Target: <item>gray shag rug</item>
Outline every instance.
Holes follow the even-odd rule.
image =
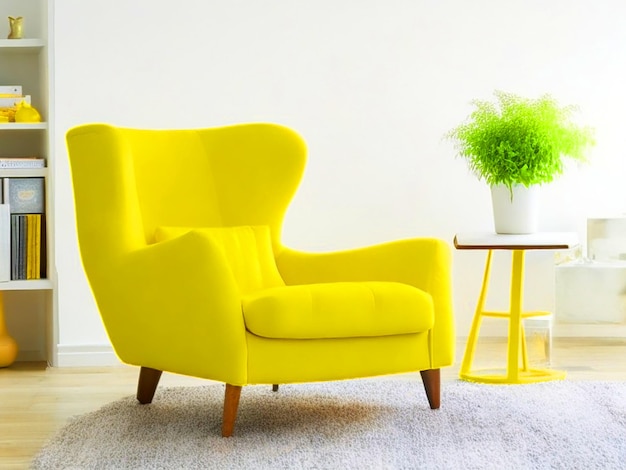
[[[281,386],[277,394],[268,386],[244,386],[233,438],[220,438],[223,385],[158,389],[152,405],[139,405],[132,396],[111,403],[94,412],[74,418],[46,444],[32,462],[32,469],[419,469],[626,469],[626,382],[551,382],[527,385],[483,385],[458,381],[442,384],[442,408],[430,410],[419,378],[415,380],[395,379],[362,380]]]

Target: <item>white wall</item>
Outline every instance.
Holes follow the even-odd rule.
[[[583,238],[586,216],[626,210],[624,110],[626,106],[625,28],[626,4],[623,0],[440,0],[320,0],[307,2],[288,0],[184,0],[177,2],[161,0],[55,0],[56,231],[59,284],[59,344],[66,348],[107,343],[80,265],[75,239],[72,202],[64,135],[71,125],[99,121],[137,127],[201,127],[251,121],[270,121],[285,124],[299,131],[309,143],[310,158],[303,183],[288,214],[284,234],[286,244],[303,249],[324,250],[363,245],[396,238],[431,235],[451,241],[456,231],[492,230],[488,188],[469,174],[464,162],[454,157],[453,149],[441,136],[468,115],[471,98],[489,98],[494,88],[535,97],[548,92],[565,104],[580,104],[583,121],[596,127],[598,143],[590,165],[573,168],[556,183],[544,189],[541,228],[547,230],[577,230]],[[455,252],[455,296],[460,337],[467,333],[482,273],[484,253]],[[553,255],[532,253],[528,260],[527,303],[530,308],[552,309],[554,293]],[[496,281],[506,288],[507,259],[500,257],[496,264]],[[496,304],[506,298],[493,290]]]

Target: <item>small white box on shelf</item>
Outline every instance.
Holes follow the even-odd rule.
[[[22,96],[23,93],[21,85],[0,85],[0,95],[9,94]]]

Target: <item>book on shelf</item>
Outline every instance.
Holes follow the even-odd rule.
[[[25,237],[26,238],[25,243],[24,252],[25,250],[25,279],[33,279],[33,269],[32,269],[34,257],[33,237],[34,227],[34,223],[33,214],[26,214],[25,217],[26,232]]]
[[[27,214],[26,217],[27,232],[26,236],[27,240],[27,246],[25,250],[26,254],[25,259],[26,269],[26,279],[37,279],[41,278],[40,266],[41,244],[41,214]]]
[[[45,159],[42,157],[0,157],[0,169],[16,169],[39,168],[45,168]]]
[[[17,269],[18,259],[18,251],[19,229],[19,222],[16,216],[10,215],[11,233],[10,237],[11,253],[11,258],[10,262],[11,270],[11,279],[18,279]]]
[[[35,214],[35,228],[33,241],[34,249],[34,262],[32,274],[34,279],[45,277],[41,269],[41,261],[42,251],[41,247],[42,243],[42,222],[43,218],[42,214]]]
[[[11,214],[44,213],[44,177],[5,177],[2,184],[3,196],[3,203],[10,205],[10,210]]]
[[[43,248],[46,244],[42,242],[43,236],[43,226],[44,220],[42,214],[10,214],[10,229],[6,232],[11,234],[10,243],[10,276],[11,280],[21,280],[40,279],[45,276],[45,264],[43,260],[44,253]]]
[[[18,214],[19,228],[18,253],[18,277],[17,279],[21,280],[26,279],[25,271],[26,251],[25,247],[25,243],[27,232],[27,220],[24,215]]]
[[[8,204],[0,204],[0,282],[8,282],[11,278],[11,224],[10,213]]]
[[[18,214],[11,214],[11,280],[18,280],[22,279],[21,272],[22,261],[23,255],[22,251],[23,243],[24,221],[22,216]]]
[[[21,85],[0,85],[0,97],[4,97],[21,96],[23,95],[23,89]],[[11,96],[4,96],[6,95],[13,95]]]

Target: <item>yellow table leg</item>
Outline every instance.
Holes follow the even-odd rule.
[[[513,250],[512,255],[510,297],[509,313],[499,312],[488,312],[484,310],[492,256],[492,250],[489,250],[481,292],[469,336],[460,372],[460,377],[465,380],[483,383],[500,383],[513,384],[530,383],[561,379],[565,378],[565,372],[560,371],[529,368],[528,362],[526,342],[522,322],[524,317],[523,306],[524,250]],[[507,367],[504,374],[482,374],[471,371],[480,324],[483,316],[509,317],[509,328],[507,352]],[[520,358],[522,362],[520,369]]]
[[[462,378],[466,375],[470,374],[471,366],[473,362],[479,331],[485,304],[490,277],[490,271],[493,251],[489,250],[486,261],[482,285],[479,299],[468,338],[460,372]]]
[[[521,319],[523,300],[524,250],[513,250],[512,257],[510,296],[510,311],[508,341],[507,358],[507,383],[517,383],[519,376],[519,351],[521,336]]]
[[[510,329],[514,328],[518,331],[519,341],[521,345],[522,371],[528,371],[529,369],[525,334],[522,321],[523,311],[523,294],[524,290],[523,286],[524,278],[524,256],[525,252],[522,250],[514,250],[512,256],[510,299],[510,313],[509,336],[509,345],[513,340],[513,336]],[[516,364],[514,368],[517,368],[519,363],[519,353],[517,353],[509,347],[507,352],[512,355]],[[511,357],[509,360],[509,377],[511,378]],[[515,376],[514,380],[518,380]]]

